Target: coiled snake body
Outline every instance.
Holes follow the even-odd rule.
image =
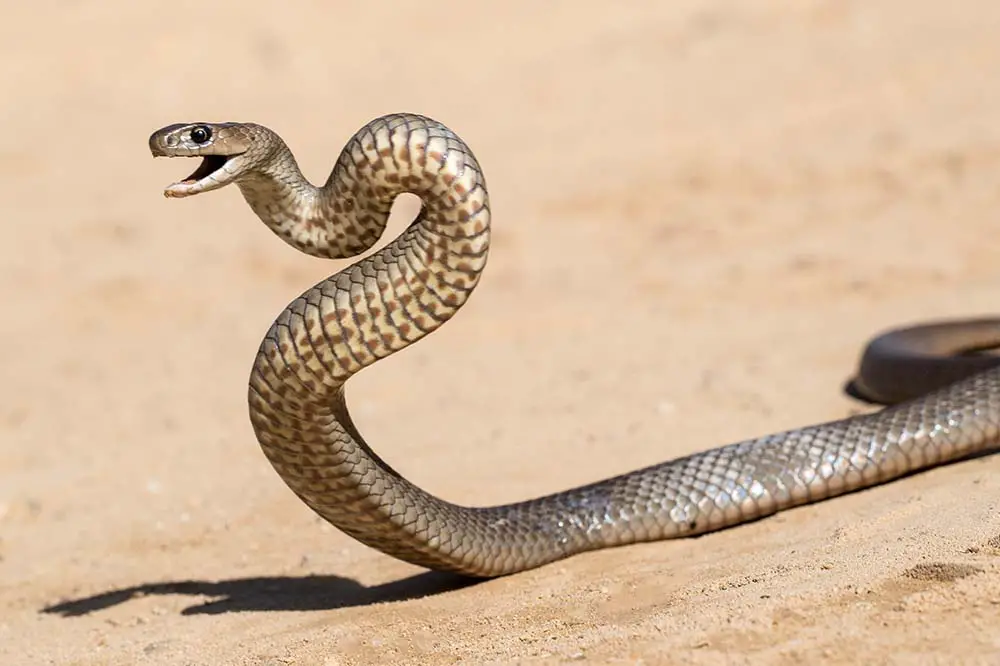
[[[165,195],[180,198],[236,183],[252,209],[268,227],[293,247],[317,257],[344,258],[358,255],[377,243],[396,195],[414,192],[424,203],[415,221],[384,249],[327,278],[295,299],[273,322],[257,352],[249,382],[249,417],[264,453],[289,487],[315,512],[351,536],[390,555],[426,567],[482,577],[510,574],[588,550],[708,532],[875,484],[915,471],[996,447],[1000,425],[1000,370],[987,370],[917,398],[880,411],[731,444],[544,497],[508,505],[479,508],[460,506],[432,496],[398,474],[369,448],[351,420],[344,399],[344,384],[354,373],[434,332],[468,300],[486,264],[490,237],[490,209],[482,170],[467,145],[444,125],[419,115],[393,114],[369,122],[350,139],[322,188],[306,181],[285,143],[271,130],[252,123],[194,123],[168,126],[154,133],[148,141],[154,156],[202,156],[203,163],[189,178],[166,188]]]

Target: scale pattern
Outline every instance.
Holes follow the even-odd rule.
[[[262,449],[283,480],[315,512],[351,536],[390,555],[426,567],[482,577],[510,574],[588,550],[708,532],[886,481],[911,472],[996,448],[1000,423],[1000,370],[989,370],[912,401],[869,414],[783,432],[725,446],[533,500],[503,506],[476,508],[459,506],[433,496],[404,479],[370,449],[351,420],[344,399],[344,384],[353,374],[428,335],[453,316],[468,299],[486,265],[490,236],[490,208],[483,174],[469,147],[444,125],[419,115],[395,114],[376,119],[359,130],[347,143],[325,185],[316,188],[303,178],[290,151],[274,132],[257,124],[215,124],[215,141],[203,149],[169,149],[183,126],[171,126],[150,138],[161,154],[240,154],[215,175],[235,181],[253,210],[281,238],[303,252],[319,257],[352,258],[374,245],[383,232],[394,198],[405,191],[418,195],[424,204],[416,220],[387,247],[326,279],[299,296],[275,319],[258,350],[249,381],[250,418]],[[201,185],[183,185],[195,193]]]

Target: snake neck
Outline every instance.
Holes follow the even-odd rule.
[[[286,144],[274,133],[263,165],[237,180],[245,199],[261,220],[291,246],[315,257],[348,258],[370,249],[384,232],[395,197],[406,192],[416,195],[423,202],[418,216],[402,234],[381,251],[328,278],[313,289],[323,306],[311,312],[320,319],[309,324],[311,336],[322,328],[324,347],[333,351],[332,365],[319,375],[317,385],[337,386],[363,367],[420,339],[448,320],[467,301],[485,267],[490,241],[490,211],[483,173],[470,149],[445,126],[421,116],[402,114],[378,118],[358,131],[344,148],[326,183],[319,188],[306,181]],[[292,317],[299,298],[274,324],[280,330],[283,317]]]
[[[264,224],[289,245],[311,256],[333,259],[348,258],[360,254],[375,244],[384,230],[392,199],[397,193],[381,192],[391,199],[387,202],[377,197],[366,197],[364,209],[355,210],[354,205],[358,198],[353,192],[343,190],[331,179],[321,188],[306,180],[291,151],[279,135],[269,132],[268,152],[259,167],[239,177],[236,182],[247,203]]]

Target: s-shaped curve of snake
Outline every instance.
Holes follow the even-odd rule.
[[[325,279],[291,302],[270,327],[256,355],[249,381],[249,416],[263,452],[288,486],[319,515],[349,535],[389,555],[426,567],[480,577],[510,574],[590,550],[638,542],[702,534],[873,485],[919,470],[996,448],[1000,426],[1000,369],[989,369],[912,400],[874,412],[730,444],[543,497],[501,506],[475,508],[457,505],[431,495],[398,474],[369,448],[351,419],[344,400],[344,383],[358,371],[430,334],[454,315],[471,295],[486,264],[490,238],[490,211],[483,173],[469,146],[443,124],[417,114],[391,114],[370,121],[349,140],[325,184],[318,188],[304,178],[285,142],[273,131],[254,123],[191,123],[171,125],[152,134],[148,143],[154,156],[201,156],[203,162],[189,178],[165,188],[166,197],[187,197],[235,183],[254,212],[276,234],[296,249],[319,258],[349,258],[369,250],[382,235],[395,196],[408,191],[423,200],[420,213],[402,234],[384,248]]]

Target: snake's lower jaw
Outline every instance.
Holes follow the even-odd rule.
[[[181,198],[191,196],[195,192],[186,192],[180,191],[176,188],[181,184],[173,184],[165,188],[163,193],[166,198]]]
[[[231,174],[221,169],[220,171],[197,180],[189,179],[173,183],[164,189],[164,195],[169,198],[181,198],[198,194],[218,189],[232,182],[234,178]]]
[[[194,195],[215,188],[209,188],[201,187],[198,182],[178,182],[167,186],[164,190],[164,196],[168,198],[182,198]]]

